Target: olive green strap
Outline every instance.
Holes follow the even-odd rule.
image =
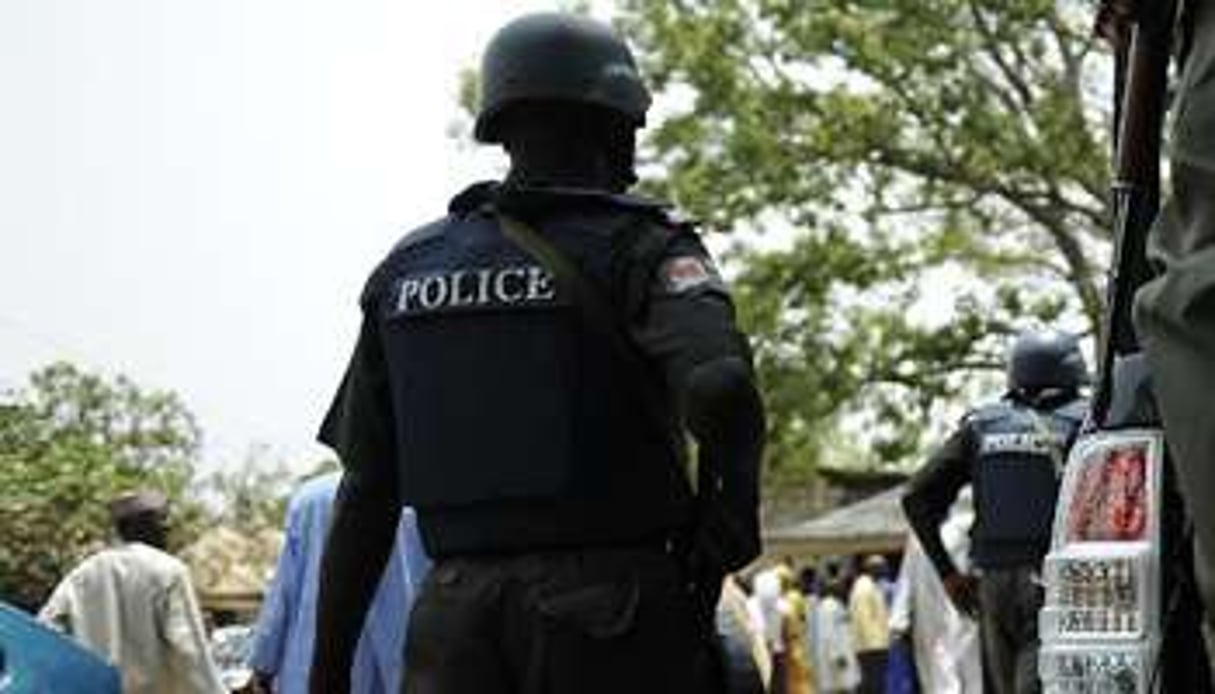
[[[638,376],[645,408],[655,423],[668,428],[671,449],[682,466],[684,460],[683,443],[678,427],[672,426],[674,419],[666,392],[655,379],[653,372],[617,317],[617,313],[594,285],[574,264],[569,257],[530,225],[516,218],[495,210],[504,235],[530,254],[550,272],[559,285],[564,285],[574,293],[577,305],[592,326],[607,337],[618,354]]]

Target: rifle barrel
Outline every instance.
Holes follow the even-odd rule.
[[[1131,312],[1135,293],[1153,274],[1145,256],[1146,238],[1159,209],[1160,191],[1160,153],[1167,87],[1170,44],[1176,1],[1170,0],[1146,11],[1132,29],[1128,41],[1120,42],[1115,90],[1117,95],[1113,195],[1114,211],[1114,257],[1108,280],[1106,314],[1102,329],[1099,358],[1099,375],[1094,402],[1095,421],[1104,422],[1111,396],[1113,368],[1117,357],[1139,350],[1138,341],[1133,329]]]

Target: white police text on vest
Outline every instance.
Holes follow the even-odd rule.
[[[980,448],[980,454],[1017,453],[1021,454],[1052,455],[1063,447],[1063,440],[1059,437],[1051,434],[1032,432],[1018,432],[1014,433],[998,433],[986,434],[981,437]]]
[[[544,268],[534,265],[464,269],[437,273],[427,273],[405,276],[399,279],[395,311],[396,315],[435,312],[453,309],[552,303],[557,295],[553,278]]]

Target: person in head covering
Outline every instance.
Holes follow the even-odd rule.
[[[123,494],[110,503],[110,512],[119,543],[87,557],[60,582],[38,615],[39,619],[62,631],[120,667],[125,694],[215,694],[226,691],[208,650],[206,632],[186,565],[165,551],[169,502],[163,493],[147,489]]]

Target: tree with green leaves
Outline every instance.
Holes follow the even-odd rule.
[[[1008,335],[1035,321],[1093,333],[1103,304],[1097,269],[1109,251],[1107,59],[1090,33],[1089,5],[1069,0],[620,0],[620,23],[631,36],[665,112],[648,138],[649,163],[661,174],[647,184],[713,228],[742,235],[748,240],[729,258],[742,318],[753,336],[770,412],[772,470],[812,469],[840,449],[878,462],[903,460],[921,448],[929,424],[977,383],[992,387]]]
[[[206,476],[201,483],[204,494],[212,499],[217,507],[212,521],[251,536],[263,531],[281,529],[285,518],[288,499],[295,486],[315,473],[309,473],[299,476],[291,472],[282,461],[273,461],[266,446],[253,446],[239,465],[215,471]],[[322,469],[328,462],[312,465],[312,469]]]
[[[111,535],[107,503],[122,492],[143,487],[159,488],[172,498],[174,541],[189,541],[201,520],[203,509],[185,495],[193,476],[200,442],[200,432],[191,413],[174,393],[143,390],[123,376],[107,379],[58,362],[31,375],[27,389],[8,395],[0,406],[0,564],[0,597],[28,608],[36,608],[66,571],[86,554],[104,545]]]

